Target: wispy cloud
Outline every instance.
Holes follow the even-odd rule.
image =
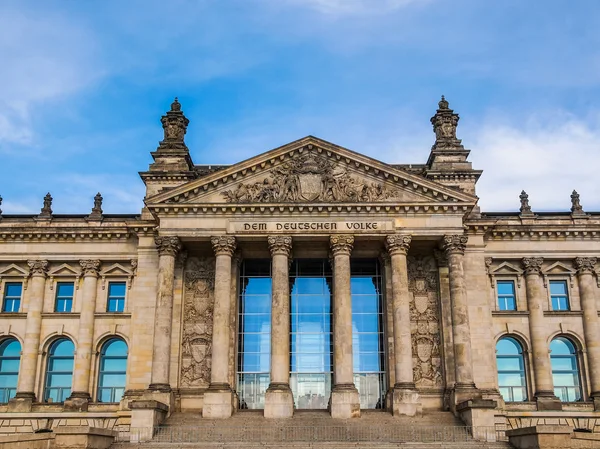
[[[333,15],[375,14],[382,14],[397,10],[401,8],[419,3],[422,4],[433,0],[286,0],[291,4],[296,4],[314,9],[321,13]]]

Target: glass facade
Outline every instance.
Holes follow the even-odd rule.
[[[122,339],[114,338],[108,341],[103,345],[100,357],[98,384],[98,402],[111,403],[119,402],[125,392],[128,351],[127,345]]]
[[[522,347],[518,341],[510,337],[504,337],[497,342],[496,349],[496,355],[498,379],[499,390],[505,402],[519,402],[527,400],[527,393],[525,373],[525,366]]]
[[[516,310],[515,286],[513,281],[497,281],[496,283],[498,304],[498,310],[508,310],[512,311]]]
[[[550,344],[550,355],[555,395],[563,402],[573,402],[582,400],[579,371],[575,345],[569,339],[562,337],[557,337]]]
[[[57,283],[56,291],[55,312],[71,312],[72,308],[74,292],[74,283],[61,283]]]
[[[44,400],[48,402],[62,402],[71,395],[74,359],[74,345],[72,341],[63,338],[54,342],[50,347],[47,364],[45,389],[44,390]]]
[[[327,409],[332,384],[332,311],[331,307],[332,297],[331,281],[332,275],[329,259],[296,259],[292,264],[290,272],[291,294],[291,369],[290,384],[297,409]]]
[[[107,310],[109,312],[123,312],[124,310],[125,304],[126,282],[110,282],[108,287]]]
[[[354,382],[359,392],[361,408],[366,409],[383,408],[386,386],[385,379],[383,313],[382,282],[380,267],[377,259],[351,259],[351,290],[352,302],[353,362]]]
[[[237,388],[240,399],[240,407],[250,409],[263,409],[265,393],[270,381],[270,351],[271,329],[271,259],[245,259],[240,268],[239,329]]]
[[[2,312],[18,312],[20,308],[21,299],[22,293],[22,283],[14,283],[10,282],[5,284],[4,298],[3,303]]]
[[[557,311],[566,310],[570,310],[569,303],[567,284],[567,281],[550,281],[550,290],[552,306],[552,310]]]
[[[18,375],[20,364],[21,345],[16,339],[11,338],[3,341],[0,345],[0,403],[8,403],[9,399],[15,396],[17,388]]]

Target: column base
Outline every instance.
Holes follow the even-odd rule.
[[[10,398],[8,405],[8,411],[18,413],[27,413],[32,411],[32,405],[36,399],[34,392],[17,392],[14,398]]]
[[[330,409],[331,417],[341,419],[356,418],[360,417],[360,404],[358,392],[354,384],[339,384],[333,387],[330,399]]]
[[[477,399],[481,399],[481,395],[477,389],[476,385],[473,383],[457,383],[454,387],[451,392],[450,400],[451,409],[455,414],[457,405],[467,401]]]
[[[475,440],[491,442],[496,442],[497,440],[495,425],[495,414],[498,404],[495,400],[485,399],[476,399],[457,404],[456,408],[458,416],[467,426],[471,427],[472,436]]]
[[[170,387],[167,389],[164,388],[160,389],[156,388],[152,389],[150,387],[142,394],[141,400],[146,401],[154,401],[162,404],[167,407],[167,417],[171,415],[173,412],[175,401],[175,397],[173,392]]]
[[[88,411],[88,406],[91,401],[91,396],[86,392],[72,392],[69,398],[66,399],[63,407],[65,411],[79,411],[81,412]]]
[[[391,396],[391,408],[393,416],[418,416],[422,415],[422,405],[419,400],[419,394],[416,390],[414,384],[406,385],[397,384],[389,393]]]
[[[154,427],[163,423],[167,417],[169,408],[166,404],[153,400],[134,400],[130,402],[131,411],[130,443],[138,443],[150,441],[153,437]]]
[[[266,392],[265,397],[265,403],[264,414],[265,418],[291,418],[294,413],[294,401],[292,392],[288,384],[277,384],[271,383]]]
[[[204,394],[202,414],[203,418],[215,418],[219,419],[228,418],[232,416],[235,405],[235,395],[228,384],[211,384],[208,389]]]
[[[538,412],[539,411],[558,411],[562,410],[562,404],[559,398],[555,395],[553,391],[537,391],[534,397],[536,402]]]

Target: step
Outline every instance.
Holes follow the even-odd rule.
[[[512,447],[507,443],[486,443],[474,441],[450,443],[443,442],[431,443],[415,443],[417,442],[393,444],[389,443],[280,443],[276,444],[228,443],[147,443],[138,444],[122,443],[113,444],[110,449],[136,449],[140,448],[149,449],[472,449],[480,448],[483,449],[509,449]]]

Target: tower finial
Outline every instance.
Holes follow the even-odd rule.
[[[442,95],[441,98],[440,102],[438,103],[439,109],[449,109],[449,102],[446,100],[444,95]]]
[[[183,150],[187,151],[187,147],[184,142],[184,136],[186,132],[189,121],[185,116],[181,110],[181,105],[179,102],[177,97],[175,97],[170,109],[161,119],[164,132],[164,138],[159,145],[158,150]]]
[[[585,215],[585,214],[582,207],[580,203],[580,196],[576,190],[573,190],[572,194],[571,195],[571,201],[572,205],[571,210],[572,215]]]
[[[48,219],[48,220],[52,218],[53,211],[52,210],[52,203],[53,199],[50,193],[48,192],[45,196],[43,202],[43,206],[39,215],[38,214],[38,218],[43,219]]]
[[[86,218],[89,220],[97,220],[101,221],[103,218],[103,213],[102,206],[103,198],[99,191],[95,196],[94,199],[94,205],[92,209],[91,214]]]
[[[521,205],[520,210],[520,215],[525,216],[530,216],[534,215],[529,204],[529,197],[527,193],[523,190],[522,191],[519,197]]]
[[[459,119],[459,115],[449,108],[449,104],[444,95],[443,94],[438,104],[438,108],[435,114],[430,120],[433,126],[433,129],[436,135],[436,141],[431,150],[465,150],[460,141],[456,136],[456,130]]]
[[[2,220],[2,209],[0,208],[0,220]],[[3,199],[1,195],[0,197],[0,205],[1,207]]]

